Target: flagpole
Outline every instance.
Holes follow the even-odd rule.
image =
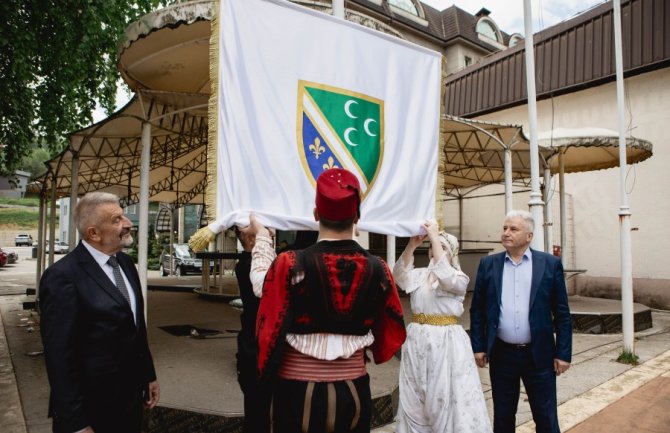
[[[626,149],[624,105],[624,81],[623,72],[620,0],[613,0],[613,8],[615,55],[616,83],[617,105],[619,134],[620,195],[621,203],[619,212],[620,230],[621,278],[622,320],[623,344],[624,351],[634,355],[634,330],[632,272],[631,234],[631,215],[626,192],[626,174],[627,170]]]
[[[535,226],[533,238],[531,242],[531,247],[540,251],[544,251],[544,229],[543,206],[542,195],[540,191],[539,152],[537,137],[537,113],[536,98],[535,75],[535,66],[532,25],[531,0],[524,0],[525,55],[526,66],[527,92],[529,119],[530,141],[530,153],[531,187],[530,199],[528,203],[530,212],[531,212],[535,221]]]

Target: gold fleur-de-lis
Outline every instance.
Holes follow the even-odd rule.
[[[320,144],[320,140],[319,138],[315,138],[315,142],[314,143],[309,145],[309,150],[314,154],[316,159],[324,152],[325,152],[325,147]]]
[[[334,163],[334,158],[332,157],[328,157],[328,161],[327,164],[323,164],[322,168],[324,169],[322,170],[327,170],[332,168],[336,168],[337,167]]]

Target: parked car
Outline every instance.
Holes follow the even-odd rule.
[[[202,273],[202,260],[195,257],[195,254],[186,243],[182,244],[176,243],[171,245],[173,245],[172,268],[170,266],[170,251],[169,246],[165,246],[162,251],[159,271],[161,276],[166,276],[170,273],[170,269],[172,269],[173,275],[179,276],[189,274],[187,273],[198,274]]]
[[[17,254],[14,250],[8,251],[2,250],[0,247],[0,252],[4,253],[7,257],[6,265],[7,264],[13,264],[17,262],[18,260],[18,252]]]
[[[2,267],[6,265],[8,260],[7,256],[4,252],[0,250],[0,267]]]
[[[54,243],[54,253],[57,254],[67,254],[69,251],[69,245],[66,243],[62,241],[56,240]],[[45,252],[48,253],[50,252],[49,246],[49,242],[47,239],[45,247]]]
[[[16,247],[23,246],[32,246],[33,244],[33,239],[31,235],[27,234],[20,234],[15,237],[15,245]]]

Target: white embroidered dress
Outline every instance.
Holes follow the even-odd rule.
[[[407,338],[402,348],[402,358],[399,377],[399,404],[396,433],[443,433],[492,432],[491,426],[469,337],[461,325],[438,326],[411,322],[407,328]],[[393,274],[399,287],[410,295],[412,314],[461,316],[464,310],[463,303],[469,278],[459,269],[454,268],[447,259],[447,253],[436,263],[431,262],[427,268],[413,269],[413,257],[407,264],[401,256],[394,268]]]

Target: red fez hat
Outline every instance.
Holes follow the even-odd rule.
[[[338,168],[332,168],[321,173],[316,182],[316,208],[320,216],[332,221],[339,221],[354,217],[360,217],[360,188],[358,180],[352,173],[344,169]]]

